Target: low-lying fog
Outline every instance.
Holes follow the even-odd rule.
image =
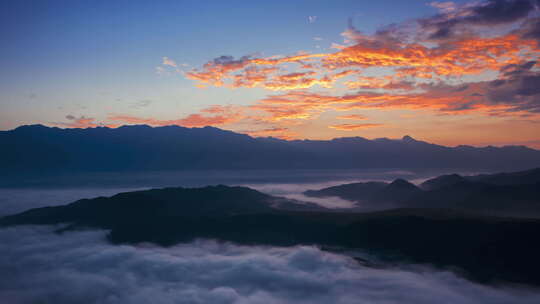
[[[423,266],[402,268],[376,269],[362,266],[347,256],[325,252],[315,247],[303,246],[285,248],[236,245],[205,240],[164,248],[147,244],[138,246],[112,245],[106,242],[106,231],[93,231],[54,233],[55,226],[22,226],[0,229],[0,303],[254,303],[401,303],[406,304],[449,303],[540,303],[540,291],[515,286],[495,287],[480,285],[461,278],[452,273]],[[201,174],[193,180],[169,179],[162,183],[140,181],[132,184],[108,184],[105,178],[102,183],[76,183],[55,187],[49,184],[42,187],[0,188],[0,216],[22,211],[34,207],[64,204],[83,198],[112,195],[119,192],[167,186],[199,186],[214,184],[245,185],[269,194],[310,201],[328,207],[350,207],[353,203],[339,199],[316,199],[304,197],[301,193],[308,189],[318,189],[343,183],[372,180],[391,180],[398,177],[419,181],[430,177],[409,172],[389,172],[352,175],[336,173],[303,179],[301,173],[292,176],[262,175],[252,180],[243,175],[225,176],[211,175],[205,180]]]
[[[170,248],[160,248],[148,244],[136,246],[108,244],[105,239],[106,231],[69,232],[60,235],[53,233],[53,227],[26,227],[0,229],[0,298],[2,303],[181,303],[390,303],[412,304],[445,303],[451,304],[488,303],[494,304],[521,303],[540,303],[540,294],[525,289],[488,287],[472,283],[449,272],[439,271],[423,267],[413,270],[395,269],[375,269],[363,267],[348,257],[324,252],[315,247],[303,246],[285,248],[250,246],[240,246],[207,240],[178,245]]]
[[[250,170],[248,171],[205,171],[130,173],[106,173],[69,176],[65,175],[38,177],[17,178],[12,181],[0,181],[0,216],[11,214],[38,207],[66,204],[82,198],[90,198],[100,196],[109,196],[122,192],[164,187],[182,186],[187,187],[197,187],[220,184],[246,186],[268,194],[272,195],[313,202],[325,207],[334,208],[345,208],[352,207],[355,203],[338,198],[308,198],[301,193],[309,189],[319,189],[340,184],[367,181],[391,181],[397,178],[402,178],[418,183],[434,176],[442,174],[460,172],[451,170],[435,170],[424,172],[416,172],[405,170],[369,170],[365,171],[351,170],[294,170],[290,171]]]

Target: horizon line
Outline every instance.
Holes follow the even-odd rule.
[[[311,139],[307,138],[299,139],[286,139],[270,136],[253,136],[243,132],[220,128],[215,126],[208,125],[204,126],[197,126],[189,127],[172,124],[170,125],[156,126],[145,124],[126,124],[113,127],[104,125],[102,126],[74,127],[68,127],[50,126],[40,123],[34,124],[23,124],[8,130],[0,130],[0,132],[9,132],[26,127],[41,127],[49,129],[70,130],[106,129],[113,130],[122,128],[137,127],[145,127],[153,129],[162,128],[173,127],[187,129],[215,129],[236,134],[247,136],[254,139],[271,139],[288,142],[303,141],[330,141],[342,139],[361,139],[369,141],[385,140],[396,141],[411,141],[446,147],[453,148],[462,147],[487,148],[522,147],[536,151],[540,151],[539,149],[523,144],[503,144],[499,145],[495,144],[479,145],[464,144],[454,145],[456,146],[439,144],[418,139],[409,135],[405,135],[400,138],[390,138],[386,137],[370,138],[359,136],[334,137],[329,139]]]

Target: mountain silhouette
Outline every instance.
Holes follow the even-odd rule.
[[[461,182],[466,182],[467,180],[465,178],[458,174],[451,174],[447,175],[444,175],[434,178],[428,180],[424,182],[420,185],[421,188],[425,190],[435,190],[449,186],[451,186]]]
[[[40,125],[29,125],[6,131],[0,131],[0,141],[2,145],[0,156],[1,175],[35,173],[40,174],[66,172],[135,171],[186,170],[209,169],[336,169],[389,168],[456,168],[502,170],[520,170],[540,165],[540,151],[521,146],[493,147],[478,148],[469,146],[447,147],[416,140],[409,136],[394,140],[385,138],[370,140],[359,137],[338,138],[330,140],[284,140],[273,138],[256,138],[212,127],[196,128],[187,128],[176,126],[152,127],[144,125],[125,126],[113,129],[104,127],[81,129],[68,129],[52,128]]]
[[[502,216],[533,217],[540,218],[540,169],[534,169],[518,172],[493,174],[489,175],[463,176],[456,174],[444,175],[425,181],[418,187],[402,179],[396,180],[390,184],[377,183],[375,188],[373,183],[357,183],[340,185],[318,190],[309,190],[304,192],[305,196],[318,197],[326,197],[335,196],[344,199],[358,202],[358,206],[366,210],[382,210],[392,208],[448,208],[466,210],[488,215]],[[354,191],[350,189],[360,189],[363,191]]]
[[[113,243],[128,243],[151,242],[165,246],[191,241],[198,238],[209,238],[250,245],[254,244],[287,246],[300,245],[316,245],[327,250],[334,248],[363,249],[377,255],[384,261],[426,263],[456,271],[473,280],[484,283],[513,282],[540,286],[540,246],[537,240],[540,229],[540,220],[482,216],[467,212],[448,209],[397,209],[370,213],[338,212],[322,208],[301,207],[299,202],[290,201],[284,206],[297,205],[297,210],[282,209],[279,203],[283,198],[273,197],[245,187],[211,186],[202,188],[167,188],[123,193],[108,197],[80,200],[68,205],[33,209],[0,219],[0,226],[32,224],[68,224],[58,232],[91,227],[111,230],[107,238]],[[384,187],[392,189],[413,189],[407,182],[398,181]]]
[[[100,197],[92,199],[82,199],[67,205],[32,209],[22,213],[15,217],[8,217],[3,220],[15,219],[19,223],[40,223],[45,224],[49,223],[70,222],[79,225],[106,227],[113,227],[125,221],[130,221],[134,219],[152,217],[206,217],[261,213],[274,213],[277,209],[288,210],[320,211],[326,209],[316,205],[270,196],[246,187],[230,187],[221,185],[198,188],[185,188],[181,187],[146,190],[120,193],[110,197]]]
[[[516,172],[508,172],[492,174],[483,174],[474,176],[470,176],[466,177],[468,180],[480,182],[497,185],[510,185],[527,184],[531,184],[540,183],[540,168],[536,168],[534,169]]]
[[[319,190],[308,190],[303,193],[309,197],[317,197],[322,198],[335,196],[347,200],[361,202],[363,205],[373,203],[377,206],[370,209],[386,209],[398,206],[396,203],[406,201],[420,192],[421,192],[420,188],[409,182],[403,179],[395,179],[392,183],[380,182],[373,182],[353,183],[340,185],[326,188]]]
[[[397,179],[392,182],[379,191],[375,193],[372,199],[378,201],[403,201],[407,200],[413,196],[421,191],[418,187],[411,183],[403,179]]]
[[[368,182],[364,183],[353,183],[330,187],[319,190],[308,190],[303,193],[306,195],[312,197],[328,197],[333,196],[340,197],[344,199],[353,201],[360,200],[368,200],[372,199],[375,194],[385,188],[389,184],[384,182]]]

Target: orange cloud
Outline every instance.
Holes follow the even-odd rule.
[[[283,106],[283,105],[278,106],[276,105],[260,104],[256,104],[248,107],[250,110],[254,110],[258,112],[262,112],[262,115],[258,115],[254,114],[253,118],[257,120],[262,121],[276,122],[284,120],[301,120],[312,119],[316,117],[317,113],[313,108],[307,107],[303,105],[297,105],[291,104]]]
[[[356,70],[347,70],[334,73],[328,73],[321,71],[288,72],[284,67],[280,67],[280,65],[291,63],[299,64],[300,67],[306,69],[316,68],[321,63],[316,61],[319,58],[327,56],[327,54],[300,54],[290,56],[263,58],[251,58],[247,56],[242,57],[236,60],[230,56],[223,56],[215,59],[203,65],[202,69],[195,69],[185,74],[186,78],[197,81],[197,86],[202,87],[209,85],[220,87],[224,87],[237,88],[244,87],[248,88],[259,87],[274,91],[283,90],[291,90],[309,88],[318,85],[329,89],[335,81],[341,78],[359,72]],[[315,77],[320,73],[320,77]]]
[[[131,124],[145,124],[153,126],[161,126],[176,125],[186,127],[196,127],[211,126],[222,125],[238,121],[236,117],[231,117],[222,115],[210,116],[205,116],[198,114],[192,114],[182,119],[166,120],[162,120],[154,118],[142,118],[133,116],[125,115],[114,115],[109,117],[110,120],[117,121],[124,123]]]
[[[537,118],[540,111],[540,77],[537,62],[540,58],[540,50],[534,25],[528,13],[516,17],[510,22],[503,18],[494,23],[492,13],[498,18],[502,15],[493,11],[488,3],[457,5],[450,3],[432,4],[441,10],[434,18],[425,18],[382,28],[372,35],[363,34],[351,25],[343,34],[345,41],[331,52],[310,54],[306,53],[261,58],[246,56],[236,59],[230,56],[223,56],[210,61],[199,68],[186,73],[186,77],[195,81],[197,86],[216,86],[230,88],[261,88],[275,93],[246,106],[242,106],[241,120],[266,128],[249,134],[286,134],[296,127],[321,117],[325,111],[349,111],[359,109],[383,110],[388,109],[427,110],[439,117],[469,113],[481,114],[485,117],[532,115]],[[235,112],[202,112],[179,122],[194,125],[207,119],[209,123],[239,122]],[[358,130],[382,125],[365,123],[361,124],[330,124],[330,128],[338,130]],[[363,115],[338,115],[335,119],[364,120]],[[499,26],[496,30],[485,31],[490,24]],[[445,27],[451,31],[451,35],[443,35]],[[521,26],[513,21],[526,21]],[[470,14],[481,14],[473,19]],[[487,19],[488,23],[478,22]],[[485,8],[478,11],[475,7]]]
[[[392,75],[387,75],[385,76],[375,77],[373,76],[369,77],[363,76],[359,76],[354,80],[344,82],[344,85],[349,89],[375,89],[398,90],[412,90],[416,88],[414,84],[410,81],[395,80],[396,77]]]
[[[387,67],[393,69],[394,75],[379,77],[361,77],[356,81],[349,81],[344,83],[349,89],[380,88],[393,90],[397,89],[408,90],[413,89],[410,78],[425,79],[457,78],[469,75],[477,75],[489,71],[497,71],[506,65],[538,58],[539,50],[537,42],[533,39],[524,39],[517,34],[510,33],[499,37],[490,37],[470,36],[461,40],[447,41],[433,46],[418,42],[379,42],[376,37],[362,36],[355,45],[341,47],[335,53],[304,54],[272,58],[250,58],[246,56],[236,60],[229,56],[223,56],[207,63],[200,69],[186,73],[187,78],[197,81],[198,85],[222,86],[235,88],[244,87],[250,88],[259,87],[275,91],[306,89],[318,85],[324,88],[332,88],[335,82],[346,76],[362,72],[354,68]],[[281,64],[296,63],[302,68],[309,68],[309,71],[288,72]],[[335,73],[337,69],[347,68],[347,70]]]
[[[115,128],[120,126],[119,124],[111,123],[99,123],[95,121],[95,118],[81,116],[77,118],[72,115],[67,115],[66,118],[70,122],[54,122],[50,124],[60,127],[73,128],[83,128],[104,127]]]
[[[358,66],[363,67],[395,67],[397,72],[396,76],[401,77],[411,76],[419,78],[431,78],[436,76],[455,77],[478,74],[490,70],[496,71],[505,65],[518,62],[524,59],[525,53],[530,52],[538,52],[538,46],[534,40],[525,40],[514,34],[510,34],[500,37],[488,38],[474,37],[458,41],[451,42],[431,48],[418,43],[375,46],[359,43],[352,46],[343,48],[336,52],[327,56],[323,59],[324,66],[329,69]]]
[[[314,86],[315,84],[328,85],[320,80],[310,77],[318,73],[312,71],[306,72],[299,72],[280,75],[274,76],[271,81],[263,84],[264,88],[272,90],[288,90],[308,88]]]
[[[262,85],[267,82],[269,77],[273,74],[280,70],[276,67],[263,67],[263,68],[255,66],[250,66],[244,70],[239,74],[233,75],[233,82],[231,87],[236,88],[244,87],[251,88],[256,87]]]
[[[253,130],[241,131],[241,133],[244,133],[254,137],[272,137],[289,140],[293,139],[298,137],[298,134],[290,131],[290,129],[281,127],[272,127],[274,128],[270,128],[259,130]]]
[[[241,110],[231,106],[225,106],[215,105],[201,110],[202,113],[207,113],[213,115],[192,114],[180,119],[165,120],[153,118],[144,118],[128,115],[112,115],[107,118],[110,120],[130,124],[145,124],[153,126],[160,126],[175,125],[189,127],[218,126],[237,122],[243,118],[242,112]]]
[[[277,65],[285,63],[303,63],[307,61],[311,61],[318,58],[326,56],[325,54],[310,54],[305,53],[301,54],[281,57],[261,58],[257,58],[251,59],[251,63],[258,65]]]
[[[353,114],[349,115],[344,115],[336,117],[337,119],[348,120],[363,120],[367,119],[367,117],[363,115],[356,114]]]
[[[324,75],[320,78],[314,78],[318,73],[314,71],[277,75],[269,81],[261,84],[261,87],[270,90],[276,91],[291,90],[306,89],[318,85],[324,88],[332,88],[334,83],[341,78],[360,72],[357,70],[345,70],[337,73],[332,73]]]
[[[370,123],[366,123],[364,124],[345,124],[333,125],[327,126],[330,128],[343,131],[351,131],[365,129],[383,126],[383,124]]]
[[[410,93],[398,93],[361,92],[339,96],[303,91],[292,91],[284,94],[268,96],[252,107],[263,110],[271,114],[270,119],[276,120],[287,119],[309,119],[316,118],[321,113],[327,110],[347,111],[358,109],[412,109],[435,110],[449,114],[457,114],[477,112],[492,116],[511,115],[522,115],[526,112],[538,113],[540,109],[540,104],[537,97],[540,92],[536,89],[525,87],[540,84],[540,76],[533,75],[494,81],[472,83],[455,86],[440,84],[426,84],[417,86],[420,92]]]
[[[185,74],[187,78],[198,81],[202,84],[205,84],[217,86],[221,86],[224,84],[223,79],[229,77],[229,73],[237,71],[242,69],[246,67],[251,63],[248,57],[243,57],[235,61],[231,56],[221,56],[209,62],[204,65],[202,71],[195,70],[188,72]]]

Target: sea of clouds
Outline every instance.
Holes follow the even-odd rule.
[[[149,244],[133,245],[112,245],[106,242],[106,231],[81,231],[56,234],[50,226],[22,226],[0,229],[0,302],[5,303],[159,303],[354,303],[449,304],[490,303],[494,304],[521,303],[540,303],[540,292],[520,288],[496,288],[473,283],[448,272],[426,268],[390,269],[376,269],[362,266],[349,257],[326,252],[311,246],[282,247],[242,246],[208,240],[202,240],[167,248],[157,247]]]
[[[324,303],[413,304],[436,303],[440,304],[499,303],[540,303],[540,291],[521,286],[487,286],[473,283],[450,272],[424,266],[377,268],[364,267],[347,255],[326,252],[312,246],[280,247],[244,246],[210,240],[201,240],[168,248],[158,247],[150,244],[128,245],[112,245],[106,241],[107,231],[89,230],[57,234],[53,226],[20,226],[0,229],[0,303],[83,303],[266,303]],[[0,189],[0,216],[43,206],[66,204],[82,198],[113,195],[119,192],[148,188],[143,183],[124,187],[84,188],[28,188]],[[231,185],[245,185],[269,194],[311,201],[327,207],[337,208],[350,207],[352,203],[338,198],[320,199],[307,198],[301,194],[305,190],[322,188],[348,182],[363,181],[362,177],[339,177],[326,180],[313,180],[306,183],[295,183],[283,180],[253,183],[235,180]]]
[[[93,198],[99,196],[111,196],[121,192],[168,187],[198,187],[221,184],[236,186],[246,186],[271,195],[315,203],[328,208],[346,208],[355,207],[361,209],[363,205],[335,197],[323,198],[325,199],[307,197],[301,193],[307,190],[317,190],[323,188],[347,183],[373,181],[391,181],[396,178],[405,178],[412,182],[419,183],[433,176],[454,171],[445,171],[430,173],[417,173],[400,170],[373,170],[369,171],[347,170],[293,170],[287,171],[277,170],[228,171],[162,172],[138,173],[129,174],[121,173],[109,173],[93,174],[30,179],[23,181],[16,185],[4,186],[0,185],[0,216],[17,213],[32,208],[67,204],[83,198]]]

